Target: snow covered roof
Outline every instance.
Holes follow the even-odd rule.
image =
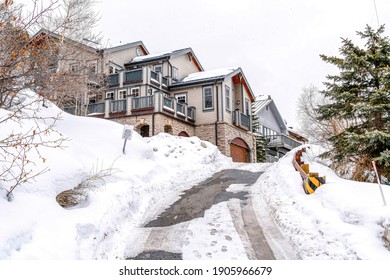
[[[147,63],[160,60],[173,58],[186,54],[190,54],[192,59],[194,59],[196,64],[200,71],[203,71],[203,68],[200,63],[192,49],[193,48],[184,48],[182,49],[176,50],[150,54],[136,57],[126,64],[130,66],[134,65]]]
[[[263,109],[273,101],[271,97],[272,96],[267,95],[263,95],[261,96],[257,96],[254,105],[254,113],[256,114]]]
[[[146,47],[143,43],[142,41],[135,41],[137,42],[133,42],[117,46],[104,49],[105,52],[109,52],[110,53],[119,51],[124,50],[126,49],[135,47],[140,46],[143,51],[148,54],[149,52]]]
[[[221,68],[193,73],[189,75],[180,81],[171,84],[170,88],[176,88],[185,87],[207,83],[219,81],[226,79],[228,76],[233,77],[236,75],[240,74],[240,76],[243,80],[242,82],[250,96],[252,103],[255,100],[253,92],[250,87],[241,68],[239,67],[229,67],[225,68]]]
[[[186,82],[202,80],[213,79],[223,78],[232,73],[238,69],[238,67],[230,67],[228,68],[222,68],[211,70],[200,72],[193,73],[189,75],[182,80],[182,82]]]
[[[270,95],[264,96],[265,95],[256,97],[256,100],[254,104],[254,112],[255,114],[259,114],[260,112],[269,108],[278,124],[281,129],[286,133],[287,133],[287,128],[285,123],[279,111],[276,106],[275,102],[274,101],[271,97]],[[261,123],[261,119],[259,119],[260,124]]]

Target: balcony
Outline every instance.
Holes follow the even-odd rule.
[[[251,116],[248,116],[244,114],[237,109],[233,112],[232,117],[233,115],[233,124],[237,126],[246,130],[251,130]]]
[[[134,97],[132,99],[132,110],[136,110],[153,109],[154,107],[154,95],[150,95],[152,96]]]
[[[128,84],[133,84],[142,83],[143,81],[143,73],[142,69],[137,69],[139,70],[127,71],[129,72],[125,72],[124,71],[123,84],[127,85]]]
[[[179,120],[191,123],[195,123],[196,112],[196,108],[192,106],[188,106],[187,104],[178,102],[175,98],[170,98],[161,92],[156,92],[155,94],[146,96],[130,96],[126,99],[114,100],[106,100],[105,102],[99,103],[89,104],[87,114],[92,116],[108,118],[114,118],[132,116],[137,116],[158,113],[164,114]]]
[[[92,103],[94,104],[89,104],[87,109],[87,113],[88,115],[99,114],[104,114],[105,112],[105,103]]]
[[[123,112],[127,110],[127,100],[125,99],[121,100],[113,100],[110,102],[110,106],[111,112]]]
[[[112,88],[115,87],[122,87],[130,85],[151,84],[161,89],[167,90],[169,85],[170,81],[167,77],[162,77],[161,73],[153,71],[148,67],[144,67],[142,68],[129,71],[123,71],[123,70],[118,73],[113,74],[109,75],[106,79],[108,87]]]
[[[270,136],[265,136],[268,142],[266,146],[268,148],[284,148],[288,150],[291,150],[303,144],[285,135],[272,135]]]
[[[114,87],[119,86],[119,73],[115,73],[117,74],[112,74],[107,77],[107,83],[109,87]]]

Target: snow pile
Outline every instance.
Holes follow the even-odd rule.
[[[326,184],[322,186],[312,195],[306,195],[303,190],[301,177],[291,164],[295,150],[293,150],[261,176],[257,183],[257,188],[264,198],[256,197],[258,204],[264,199],[270,212],[283,231],[289,238],[301,258],[306,259],[390,259],[390,252],[382,238],[385,226],[390,224],[390,208],[383,205],[378,185],[351,181],[339,178],[332,170],[316,162],[316,155],[313,149],[309,149],[304,158],[305,163],[310,163],[310,170],[326,176]],[[390,186],[382,186],[386,197],[390,200]]]
[[[231,160],[220,153],[216,147],[195,137],[183,138],[162,134],[149,138],[143,138],[136,133],[127,143],[125,156],[122,152],[123,142],[121,138],[123,125],[107,120],[73,116],[60,111],[55,105],[49,103],[47,108],[41,107],[37,115],[41,117],[54,116],[61,112],[62,118],[55,125],[55,131],[46,137],[57,137],[60,133],[66,139],[63,149],[42,147],[38,150],[46,160],[37,162],[34,167],[37,171],[48,167],[49,171],[38,177],[36,181],[16,188],[14,192],[14,201],[10,202],[0,197],[0,259],[82,259],[123,258],[126,240],[133,228],[139,226],[158,215],[161,211],[178,198],[181,192],[214,173],[231,164]],[[98,170],[106,169],[113,165],[112,174],[105,178],[106,184],[90,191],[87,200],[81,205],[68,209],[61,208],[56,201],[56,196],[63,191],[74,188]],[[25,130],[37,124],[32,121],[22,119],[21,126],[11,122],[1,124],[1,133]],[[35,121],[40,125],[47,125],[47,120],[39,119]],[[9,112],[1,109],[0,118]]]

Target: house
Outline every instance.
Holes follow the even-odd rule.
[[[103,78],[100,70],[103,66],[102,55],[97,49],[86,42],[81,43],[41,28],[30,40],[30,44],[34,45],[34,49],[40,52],[45,52],[44,57],[46,58],[38,61],[34,61],[32,66],[37,69],[35,78],[35,85],[38,92],[54,102],[60,107],[75,114],[81,115],[85,115],[85,109],[89,101],[88,96],[101,91],[101,86]]]
[[[156,54],[150,54],[133,58],[115,73],[108,76],[108,87],[104,100],[88,105],[88,116],[103,117],[125,124],[131,124],[142,136],[147,137],[163,132],[181,136],[197,136],[214,144],[227,156],[232,156],[233,160],[247,162],[255,161],[255,153],[254,140],[251,130],[251,105],[254,100],[254,95],[241,68],[228,68],[205,71],[191,48],[187,48],[178,50]]]
[[[76,91],[83,91],[82,100],[77,104],[71,104],[65,108],[68,112],[76,114],[109,119],[120,123],[133,125],[135,130],[145,137],[152,136],[162,132],[180,136],[197,136],[216,145],[223,154],[232,157],[234,161],[245,162],[255,162],[256,158],[254,139],[252,132],[251,105],[255,98],[242,69],[238,67],[205,71],[191,47],[154,54],[149,53],[144,44],[140,41],[104,49],[97,49],[87,45],[65,40],[70,49],[78,47],[83,55],[67,61],[56,60],[51,73],[54,75],[63,72],[80,74],[84,79],[84,86],[80,86]],[[52,33],[53,38],[64,41],[60,36]],[[96,76],[100,79],[91,79]]]
[[[289,151],[296,147],[301,146],[304,142],[304,138],[295,132],[292,136],[293,131],[287,128],[285,123],[275,104],[274,100],[269,96],[261,96],[257,97],[254,106],[254,114],[257,114],[259,125],[259,130],[255,133],[266,138],[266,157],[268,162],[274,162],[285,155]]]

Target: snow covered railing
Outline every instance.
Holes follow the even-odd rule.
[[[315,172],[310,172],[309,169],[309,164],[305,164],[301,159],[302,155],[306,150],[306,148],[302,148],[296,152],[292,162],[295,168],[300,174],[302,178],[303,188],[306,194],[313,194],[317,188],[324,184],[326,180],[325,176],[319,176],[319,174]]]

